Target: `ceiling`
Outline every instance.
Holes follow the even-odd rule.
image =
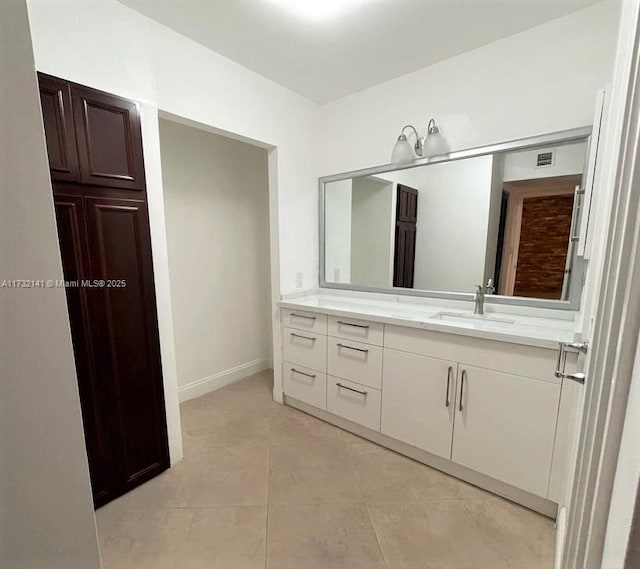
[[[118,0],[126,5],[252,70],[318,103],[325,103],[465,52],[588,6],[598,0]],[[323,13],[314,11],[324,7]]]

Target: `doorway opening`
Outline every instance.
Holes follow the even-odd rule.
[[[498,265],[495,272],[498,276],[498,291],[500,295],[531,297],[558,300],[565,299],[570,286],[572,259],[574,254],[575,212],[581,176],[573,175],[557,177],[504,182],[502,208],[500,218]]]

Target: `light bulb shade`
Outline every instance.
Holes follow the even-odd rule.
[[[391,158],[391,162],[395,164],[400,164],[410,162],[415,158],[413,149],[407,138],[404,134],[401,134],[395,144],[392,151]]]
[[[423,157],[431,157],[443,155],[449,153],[449,147],[443,135],[436,129],[436,132],[430,133],[426,136],[423,146]]]

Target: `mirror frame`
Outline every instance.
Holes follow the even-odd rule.
[[[498,153],[525,150],[542,146],[570,144],[583,141],[587,141],[587,149],[582,177],[583,183],[587,178],[588,159],[592,142],[592,125],[578,128],[556,132],[479,147],[452,152],[446,155],[429,158],[420,158],[403,165],[389,164],[332,175],[319,178],[319,288],[390,294],[395,295],[424,297],[453,300],[473,300],[474,293],[438,291],[418,289],[360,286],[347,283],[334,283],[326,281],[325,266],[325,187],[326,183],[390,172],[410,169],[428,165],[455,161]],[[572,267],[573,277],[568,300],[553,300],[524,297],[493,295],[486,295],[485,303],[566,310],[579,310],[582,294],[584,275],[584,262],[578,262]]]

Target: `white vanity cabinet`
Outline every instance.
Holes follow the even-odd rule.
[[[284,392],[291,397],[320,409],[326,409],[326,391],[327,315],[297,310],[281,310],[281,317],[283,328],[283,358],[282,375]]]
[[[554,376],[557,354],[552,342],[543,347],[480,337],[471,334],[371,321],[283,309],[283,389],[287,403],[408,456],[552,516],[559,501],[566,460],[566,434],[567,418],[559,416],[567,406],[561,406],[562,382]]]

